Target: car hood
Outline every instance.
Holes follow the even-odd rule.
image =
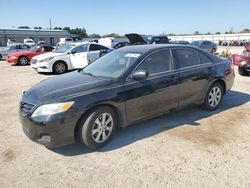
[[[49,52],[47,53],[35,56],[34,59],[37,59],[39,61],[43,59],[44,59],[57,56],[65,55],[65,53],[57,53],[53,52]]]
[[[21,52],[15,52],[8,55],[11,56],[15,56],[20,57],[18,56],[25,55],[26,56],[31,55],[37,52],[29,51],[23,51]]]
[[[131,45],[136,44],[146,44],[146,42],[141,35],[134,33],[130,33],[132,34],[125,34],[125,35],[129,40],[130,44],[133,44]]]
[[[33,104],[41,104],[57,102],[63,101],[68,99],[80,94],[81,96],[94,90],[101,88],[108,85],[114,81],[112,79],[96,77],[91,76],[78,71],[72,72],[50,78],[42,81],[37,84],[30,89],[25,92],[22,98],[22,101]]]

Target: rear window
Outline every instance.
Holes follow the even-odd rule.
[[[197,65],[201,64],[200,63],[199,55],[197,51],[189,49],[176,49],[175,52],[176,50],[176,55],[179,63],[179,67],[182,68],[189,67]]]
[[[210,63],[212,62],[210,59],[201,53],[199,53],[200,60],[201,64]]]

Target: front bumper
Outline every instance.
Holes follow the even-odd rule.
[[[44,63],[37,62],[35,63],[31,62],[31,67],[37,71],[38,72],[53,72],[52,68],[48,62],[42,62]]]
[[[66,145],[73,144],[75,141],[75,127],[77,123],[78,117],[64,118],[61,116],[56,117],[54,114],[53,120],[48,119],[50,118],[44,118],[48,120],[38,122],[31,118],[31,117],[23,115],[21,111],[19,115],[20,116],[20,120],[22,125],[23,130],[26,136],[35,142],[50,148],[54,147],[58,147]]]
[[[18,58],[7,58],[6,61],[11,64],[15,65],[18,64]]]

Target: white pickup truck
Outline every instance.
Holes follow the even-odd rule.
[[[31,66],[38,72],[52,72],[58,74],[64,73],[68,71],[69,70],[81,68],[85,67],[85,66],[94,61],[100,57],[100,50],[111,50],[111,49],[102,45],[96,44],[98,43],[84,42],[80,42],[78,43],[69,43],[53,52],[47,53],[33,57],[31,61]]]

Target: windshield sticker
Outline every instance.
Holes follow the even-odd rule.
[[[137,58],[142,54],[134,53],[129,53],[124,56],[127,57]]]

